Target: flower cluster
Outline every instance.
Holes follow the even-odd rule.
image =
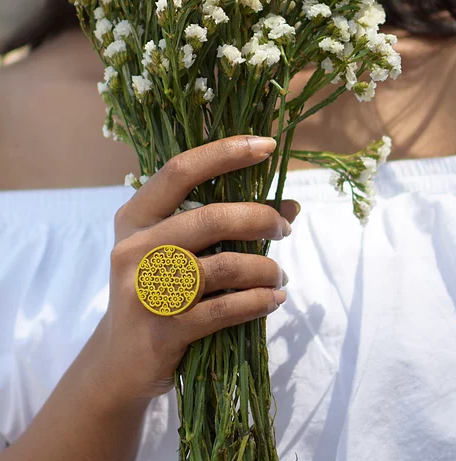
[[[338,84],[342,81],[345,85],[347,90],[352,91],[360,102],[368,102],[374,97],[377,83],[385,81],[388,77],[395,79],[401,74],[401,60],[400,56],[393,47],[397,40],[394,35],[379,33],[379,26],[385,22],[385,13],[382,7],[374,0],[361,0],[357,2],[343,1],[331,6],[325,3],[320,3],[316,0],[303,0],[303,12],[307,19],[326,29],[318,43],[320,53],[315,54],[315,62],[330,75],[331,83]],[[358,80],[367,69],[369,71],[370,81]],[[344,15],[344,11],[349,11],[351,4],[357,4],[358,8],[348,15]]]
[[[173,157],[186,150],[232,135],[274,136],[278,146],[265,162],[212,179],[191,190],[176,213],[211,203],[224,202],[266,202],[280,163],[274,207],[278,210],[282,199],[289,157],[296,156],[291,147],[296,126],[349,90],[362,102],[374,98],[377,85],[389,78],[395,79],[401,72],[400,56],[393,50],[397,38],[379,31],[386,18],[383,8],[373,0],[71,0],[74,4],[81,24],[106,69],[98,88],[108,108],[102,134],[125,143],[136,151],[140,166],[139,176],[129,173],[124,184],[139,189]],[[255,321],[247,328],[230,328],[197,342],[187,352],[175,377],[181,423],[179,458],[186,459],[272,460],[278,459],[272,419],[264,416],[269,414],[271,399],[265,347],[260,347],[266,336],[263,323]],[[328,152],[306,153],[300,158],[334,170],[331,183],[341,193],[349,186],[352,192],[354,214],[365,224],[375,200],[372,178],[391,150],[391,140],[386,137],[356,154],[344,156]],[[204,250],[205,255],[226,251],[253,252],[267,256],[270,241],[249,242],[224,241]],[[290,85],[292,77],[306,67],[312,68],[312,74],[298,95],[291,96]],[[334,88],[330,95],[322,96],[324,87]]]
[[[285,128],[285,112],[276,109],[278,100],[288,93],[290,78],[307,65],[316,65],[316,71],[299,96],[286,101],[291,125],[295,125],[314,112],[313,107],[303,113],[304,107],[312,96],[326,85],[338,85],[337,96],[350,90],[360,102],[368,102],[374,97],[377,85],[389,78],[396,79],[401,72],[401,58],[394,48],[397,37],[380,32],[380,27],[385,21],[385,12],[376,0],[298,0],[290,2],[274,2],[270,0],[196,0],[190,3],[186,0],[157,0],[122,2],[114,0],[85,0],[76,2],[81,21],[89,16],[93,44],[106,66],[104,80],[97,87],[109,109],[102,133],[128,143],[136,149],[141,165],[141,177],[150,175],[167,160],[166,145],[172,154],[221,136],[239,133],[271,134],[273,121],[282,118]],[[377,157],[368,156],[351,167],[350,173],[339,171],[332,183],[342,191],[344,182],[352,184],[363,193],[362,199],[354,198],[357,217],[367,216],[367,204],[373,204],[370,181],[380,163]],[[352,171],[362,171],[359,178],[355,178]]]
[[[391,152],[392,144],[391,138],[387,136],[383,136],[382,140],[375,143],[358,153],[348,156],[338,156],[335,154],[325,154],[333,157],[333,161],[328,163],[326,158],[326,165],[333,169],[334,171],[330,178],[330,183],[340,195],[345,195],[344,186],[346,182],[352,190],[354,213],[364,227],[368,222],[370,213],[376,203],[373,179],[380,166],[384,164]]]

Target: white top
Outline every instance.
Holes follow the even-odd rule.
[[[455,461],[456,455],[456,157],[393,162],[383,167],[377,180],[379,199],[367,228],[363,230],[352,215],[350,198],[339,198],[327,183],[329,174],[325,169],[289,172],[285,197],[297,199],[303,206],[290,237],[272,244],[270,256],[277,260],[290,277],[288,302],[268,318],[270,361],[273,389],[277,402],[276,433],[281,461],[308,461]],[[120,186],[82,189],[0,192],[0,444],[14,442],[27,426],[91,334],[105,310],[108,298],[109,254],[113,244],[113,214],[135,191]],[[178,421],[174,391],[152,401],[138,460],[145,461],[171,461],[176,459]]]

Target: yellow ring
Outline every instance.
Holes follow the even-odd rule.
[[[146,309],[160,316],[170,316],[178,314],[193,306],[198,302],[204,288],[204,275],[197,257],[187,250],[174,245],[163,245],[153,249],[144,256],[139,264],[136,272],[135,283],[136,291],[139,299]]]

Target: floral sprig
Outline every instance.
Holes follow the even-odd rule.
[[[378,85],[389,78],[394,79],[401,73],[400,57],[394,49],[396,37],[381,33],[378,27],[386,21],[383,8],[374,0],[73,0],[83,29],[106,68],[104,78],[97,87],[108,109],[102,134],[128,144],[136,151],[140,166],[139,178],[132,174],[126,175],[125,184],[139,189],[174,156],[184,151],[224,137],[245,134],[276,137],[277,147],[268,160],[252,167],[220,176],[190,191],[186,201],[177,211],[185,211],[187,206],[224,202],[253,201],[265,204],[278,168],[279,172],[274,204],[278,211],[282,200],[289,157],[298,155],[292,148],[294,133],[298,124],[333,102],[345,92],[351,92],[361,102],[371,101]],[[181,420],[179,458],[190,461],[221,459],[253,461],[278,461],[272,420],[269,413],[271,400],[264,318],[226,330],[196,342],[189,348],[175,376],[179,415]],[[344,156],[329,152],[309,153],[299,158],[333,169],[332,183],[339,192],[352,191],[354,214],[365,224],[374,201],[372,178],[392,147],[388,137],[356,154]],[[205,255],[228,251],[267,255],[270,242],[224,242],[206,250]],[[298,95],[290,98],[290,81],[301,69],[313,68],[311,77]],[[327,86],[334,88],[330,95],[313,105],[311,99]]]
[[[307,161],[316,165],[325,167],[333,170],[329,182],[341,196],[347,195],[345,184],[351,189],[353,204],[353,212],[363,226],[367,224],[369,220],[369,216],[376,203],[375,194],[375,188],[373,180],[378,170],[386,161],[392,150],[392,139],[386,135],[381,140],[376,142],[356,153],[349,155],[344,155],[328,152],[291,151],[291,157]]]

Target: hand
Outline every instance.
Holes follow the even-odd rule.
[[[116,241],[111,258],[110,304],[103,322],[104,341],[103,366],[110,370],[109,386],[118,398],[150,398],[169,391],[173,386],[173,375],[188,345],[194,341],[224,328],[265,316],[274,311],[286,298],[284,291],[278,290],[284,284],[284,273],[273,259],[262,256],[227,252],[200,258],[206,275],[205,298],[189,311],[168,318],[155,315],[144,308],[137,297],[135,289],[135,277],[137,266],[146,253],[157,246],[168,244],[180,246],[195,254],[215,243],[226,240],[256,241],[261,239],[280,240],[291,233],[290,223],[299,211],[299,205],[293,201],[284,201],[280,215],[272,206],[253,203],[234,203],[212,204],[172,216],[190,191],[203,182],[216,176],[259,163],[267,158],[276,146],[274,139],[249,136],[236,136],[187,151],[173,158],[157,173],[117,212],[115,220]],[[242,291],[210,297],[211,293],[228,288]]]

